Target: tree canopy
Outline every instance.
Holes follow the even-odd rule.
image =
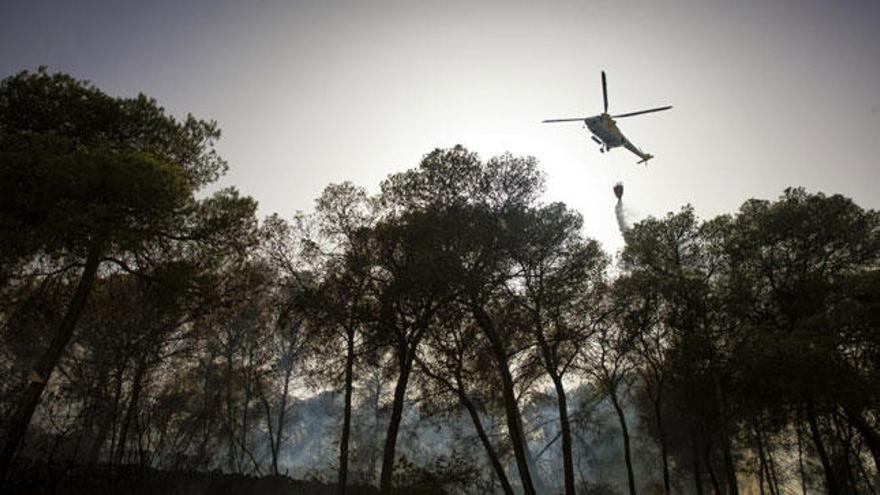
[[[256,219],[256,202],[232,189],[200,193],[228,168],[214,146],[221,133],[216,123],[189,116],[178,120],[147,96],[112,97],[86,81],[41,70],[13,75],[0,82],[0,380],[2,476],[9,483],[71,475],[66,467],[82,463],[115,469],[218,470],[246,474],[294,475],[336,483],[333,490],[393,493],[770,493],[877,493],[880,458],[880,215],[841,195],[787,188],[776,200],[748,199],[738,211],[703,220],[689,204],[660,218],[644,218],[625,232],[622,251],[610,254],[584,233],[583,213],[544,198],[544,177],[535,158],[504,154],[486,159],[462,146],[430,151],[411,169],[389,175],[374,194],[350,181],[327,186],[310,212]]]

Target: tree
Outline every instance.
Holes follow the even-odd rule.
[[[79,278],[50,343],[32,369],[32,377],[20,398],[0,453],[0,476],[5,477],[10,463],[23,438],[43,392],[77,325],[102,263],[109,261],[118,268],[132,269],[132,261],[164,241],[198,239],[220,244],[217,232],[227,227],[245,231],[255,206],[252,200],[226,192],[199,205],[192,192],[218,177],[227,167],[212,148],[220,133],[215,124],[189,117],[182,123],[167,115],[154,101],[142,96],[132,99],[112,98],[89,84],[62,74],[51,75],[42,69],[36,73],[23,72],[0,82],[0,189],[13,192],[0,198],[0,244],[3,254],[1,283],[10,284],[15,272],[37,257],[48,258],[61,270],[80,270]],[[225,215],[199,218],[199,213],[221,206]]]
[[[629,493],[635,495],[636,489],[632,458],[632,450],[628,424],[622,402],[623,394],[630,390],[634,379],[633,336],[620,325],[610,321],[599,326],[596,338],[589,342],[584,352],[584,369],[594,381],[598,390],[610,399],[621,427],[625,463],[626,467]]]
[[[729,219],[723,217],[704,223],[699,222],[690,206],[675,214],[671,213],[663,219],[648,219],[634,226],[625,236],[627,243],[622,256],[623,267],[655,291],[661,310],[660,322],[673,332],[668,353],[672,380],[668,382],[670,386],[679,387],[686,402],[701,401],[685,406],[683,400],[677,403],[680,413],[699,422],[689,426],[693,433],[691,451],[696,456],[702,449],[704,461],[714,484],[719,485],[712,469],[710,446],[720,447],[724,468],[724,480],[732,493],[737,493],[736,470],[732,444],[735,416],[731,399],[735,367],[732,356],[741,336],[736,320],[728,318],[715,283],[723,259],[719,248],[724,245],[720,237]],[[714,435],[718,436],[716,443],[710,438],[698,439],[697,435]],[[703,390],[704,394],[694,394],[692,390]],[[698,463],[694,462],[695,476]]]
[[[524,240],[512,254],[522,281],[522,291],[514,296],[514,301],[522,307],[527,330],[532,336],[536,360],[552,382],[556,393],[562,443],[565,494],[575,494],[574,466],[567,398],[563,380],[594,330],[595,322],[602,319],[604,312],[600,305],[605,273],[608,261],[597,242],[581,238],[582,218],[558,203],[529,211],[521,233]]]
[[[373,210],[364,191],[348,183],[327,187],[317,202],[316,212],[321,233],[331,246],[324,269],[327,276],[318,292],[321,296],[320,307],[329,330],[333,333],[342,333],[345,345],[344,386],[344,405],[343,424],[340,441],[338,493],[344,495],[348,481],[349,444],[352,416],[352,400],[357,339],[369,322],[370,300],[370,291],[373,286],[368,259],[369,236],[365,234],[373,223]]]
[[[782,398],[805,421],[824,472],[826,489],[830,494],[854,491],[856,481],[848,467],[853,459],[849,440],[834,425],[834,417],[843,415],[869,444],[876,446],[877,428],[864,420],[864,413],[877,410],[875,387],[867,386],[865,379],[875,373],[872,360],[854,361],[851,352],[868,357],[877,344],[859,330],[867,321],[859,308],[871,300],[863,298],[853,306],[852,295],[864,291],[858,280],[870,281],[880,259],[880,217],[875,211],[861,209],[849,199],[839,195],[810,194],[802,189],[787,189],[777,202],[750,200],[743,204],[731,227],[724,246],[729,261],[728,276],[732,288],[731,307],[760,343],[744,355],[754,358],[752,365],[765,373],[760,385],[770,393],[757,399],[773,397],[757,405],[769,409]],[[830,448],[837,443],[842,453],[836,457]]]
[[[309,264],[313,282],[303,289],[303,309],[321,330],[312,335],[314,352],[322,357],[321,376],[334,381],[338,368],[335,356],[340,354],[340,342],[344,345],[343,384],[344,393],[343,422],[339,446],[338,493],[344,494],[348,483],[349,443],[351,430],[353,391],[358,342],[362,341],[365,327],[371,323],[371,313],[374,309],[370,259],[372,253],[369,234],[375,220],[373,208],[364,190],[348,182],[328,185],[317,200],[314,216],[299,218],[296,229],[292,229],[277,218],[270,218],[266,225],[275,232],[273,245],[286,238],[286,243],[270,249],[273,258],[280,259],[294,250],[294,232],[303,237],[302,258]],[[293,271],[291,261],[285,260],[279,264],[288,267],[287,272]]]
[[[386,492],[391,489],[397,435],[400,425],[407,388],[418,349],[427,334],[435,324],[438,313],[451,299],[446,278],[449,272],[443,268],[445,263],[441,253],[436,247],[442,245],[442,238],[436,236],[436,219],[430,215],[416,212],[390,221],[380,221],[374,232],[376,246],[376,265],[382,279],[378,297],[378,317],[375,329],[375,338],[377,342],[388,345],[394,355],[397,367],[397,383],[395,387],[389,424],[386,436],[379,490]]]
[[[641,379],[644,394],[650,402],[650,413],[653,417],[653,426],[649,429],[655,436],[660,449],[664,491],[667,495],[671,493],[668,440],[664,420],[664,409],[668,408],[666,396],[669,350],[673,336],[669,327],[661,322],[659,298],[649,276],[643,273],[629,273],[621,275],[615,280],[613,290],[610,296],[616,322],[631,341],[634,361]]]
[[[417,169],[393,175],[382,183],[382,193],[378,199],[383,217],[375,229],[378,256],[377,273],[383,284],[378,300],[380,334],[388,337],[398,361],[399,375],[386,445],[381,488],[388,489],[393,466],[393,448],[407,381],[417,349],[441,308],[454,302],[466,307],[494,350],[492,354],[498,362],[513,448],[526,493],[534,493],[526,458],[526,446],[509,364],[508,343],[492,314],[495,296],[512,277],[508,271],[510,248],[500,243],[513,241],[512,232],[523,210],[540,192],[541,179],[533,159],[517,159],[507,154],[482,164],[477,156],[460,147],[447,150],[437,150],[425,156]]]

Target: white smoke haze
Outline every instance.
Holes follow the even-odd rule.
[[[571,392],[569,415],[572,419],[573,450],[577,483],[608,486],[620,493],[626,493],[627,485],[620,425],[609,400],[596,398],[594,388],[582,384]],[[442,414],[426,414],[417,403],[407,403],[398,438],[397,455],[409,464],[429,470],[444,459],[464,460],[478,470],[483,479],[480,484],[492,486],[494,473],[465,411],[452,411]],[[285,435],[288,440],[281,453],[280,471],[296,478],[335,482],[338,459],[338,434],[341,423],[342,394],[334,392],[324,392],[297,401]],[[547,389],[540,398],[523,404],[522,409],[534,477],[540,479],[547,494],[561,490],[563,483],[562,458],[558,411],[552,389]],[[389,411],[387,407],[375,408],[374,397],[362,397],[354,407],[350,458],[353,482],[377,483]],[[651,439],[639,433],[636,408],[630,404],[625,409],[632,436],[636,477],[642,490],[659,482],[658,455]],[[483,425],[497,446],[509,480],[514,487],[519,487],[515,461],[509,448],[504,447],[503,439],[507,434],[504,420],[484,413],[482,417]],[[484,493],[479,487],[473,487],[473,493]]]

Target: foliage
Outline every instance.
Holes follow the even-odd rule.
[[[845,197],[789,188],[775,201],[748,199],[736,213],[702,221],[690,205],[660,218],[646,218],[627,231],[618,269],[610,275],[610,258],[597,242],[584,236],[582,216],[560,203],[542,203],[543,177],[534,158],[503,155],[485,160],[461,146],[431,151],[415,168],[388,176],[375,196],[349,182],[327,186],[313,211],[287,221],[276,215],[257,223],[255,202],[228,188],[200,198],[195,194],[226,170],[213,146],[220,133],[215,123],[189,117],[177,121],[148,97],[113,98],[87,82],[43,70],[15,75],[0,82],[0,231],[0,316],[2,347],[0,407],[19,459],[50,458],[54,461],[279,475],[291,469],[350,484],[348,476],[402,493],[586,492],[736,493],[750,484],[775,495],[797,487],[834,493],[875,492],[880,451],[880,271],[880,216]],[[9,426],[24,421],[28,434]],[[612,455],[625,476],[610,468]]]

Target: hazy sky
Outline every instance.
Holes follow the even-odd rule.
[[[774,198],[788,185],[846,194],[865,207],[880,208],[880,0],[703,1],[459,2],[138,1],[76,1],[0,0],[0,77],[42,65],[88,79],[110,94],[130,96],[143,92],[158,99],[171,113],[217,119],[225,132],[219,147],[232,166],[222,185],[234,185],[260,202],[262,214],[277,212],[286,217],[310,207],[326,184],[350,179],[374,192],[385,175],[414,166],[430,149],[462,144],[486,158],[505,151],[538,157],[548,177],[547,200],[562,200],[585,215],[586,232],[614,250],[623,244],[616,229],[612,184],[621,179],[626,185],[624,199],[633,217],[660,215],[691,202],[703,217],[734,211],[747,197]],[[541,119],[594,115],[601,111],[600,69],[607,70],[611,114],[671,104],[672,111],[618,120],[621,129],[636,145],[656,156],[648,168],[634,163],[638,158],[621,148],[602,156],[579,124],[540,124]]]

